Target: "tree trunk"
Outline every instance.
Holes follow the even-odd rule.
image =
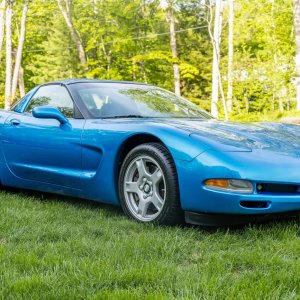
[[[105,43],[102,36],[101,35],[101,39],[102,51],[105,56],[107,63],[106,72],[107,70],[107,79],[111,79],[110,73],[110,69],[111,65],[112,55],[111,56],[112,49],[110,48],[109,52],[105,47]]]
[[[244,96],[245,104],[245,108],[247,115],[249,112],[249,100],[247,96]]]
[[[96,16],[98,14],[98,10],[97,3],[98,5],[98,0],[93,0],[93,11]]]
[[[233,36],[234,16],[234,0],[228,0],[229,10],[228,27],[229,25],[228,38],[228,80],[227,101],[227,108],[230,113],[232,111],[232,107],[233,83],[233,56],[234,52],[233,47]]]
[[[281,55],[281,50],[280,52],[278,45],[279,47],[278,42],[276,38],[277,27],[276,25],[274,13],[275,7],[275,0],[272,0],[271,3],[271,24],[273,33],[272,34],[272,40],[273,58],[274,65],[273,68],[273,75],[271,76],[273,84],[273,101],[275,105],[277,99],[278,99],[279,109],[280,112],[284,112],[284,108],[282,98],[282,88],[280,88],[280,87],[285,84],[281,81],[283,80],[278,81],[277,73],[280,72],[280,64],[278,61],[278,57],[282,56]]]
[[[218,93],[220,88],[221,97],[224,111],[225,119],[228,120],[228,116],[226,102],[221,78],[220,67],[220,43],[222,27],[222,1],[216,1],[215,18],[214,31],[214,35],[211,28],[213,15],[212,8],[212,4],[211,0],[209,0],[210,5],[209,6],[209,10],[210,10],[209,14],[210,16],[208,20],[208,30],[211,40],[213,48],[213,55],[212,78],[212,93],[211,112],[214,117],[218,118],[218,99],[219,97]]]
[[[62,0],[57,0],[58,5],[64,18],[66,24],[70,32],[72,38],[76,46],[78,51],[79,59],[85,71],[86,69],[87,71],[87,61],[83,45],[81,41],[78,33],[73,24],[71,12],[72,0],[65,0],[65,5],[63,5]]]
[[[18,79],[18,83],[20,95],[21,99],[22,98],[25,96],[26,92],[25,92],[24,75],[24,71],[22,66],[20,66],[19,74]]]
[[[181,95],[180,86],[180,71],[178,63],[177,44],[176,39],[175,24],[174,7],[173,9],[174,0],[168,0],[167,17],[167,21],[169,22],[170,38],[170,44],[172,53],[172,57],[174,61],[173,63],[174,81],[175,94],[179,96]]]
[[[28,9],[29,1],[30,0],[26,0],[24,4],[21,21],[20,36],[19,34],[18,46],[16,55],[14,71],[12,81],[12,83],[11,98],[14,99],[16,93],[19,75],[20,68],[22,60],[22,55],[24,42],[25,38],[26,28],[26,18]]]
[[[0,4],[0,63],[1,61],[1,54],[3,43],[4,36],[5,14],[5,0],[2,0]]]
[[[295,60],[297,76],[297,79],[295,83],[297,92],[297,110],[300,111],[300,0],[294,0],[294,28],[296,47],[296,53]]]
[[[214,26],[214,32],[212,37],[213,49],[213,55],[212,78],[212,95],[211,112],[214,117],[218,118],[219,113],[218,113],[219,85],[219,80],[220,80],[219,76],[220,70],[219,71],[220,51],[220,39],[222,24],[222,1],[216,1]]]
[[[5,91],[5,110],[9,110],[10,109],[11,99],[11,90],[12,70],[12,37],[11,28],[12,8],[12,2],[11,0],[7,0],[6,15],[6,70]]]
[[[280,112],[284,112],[284,108],[282,98],[281,96],[279,99],[279,110]]]

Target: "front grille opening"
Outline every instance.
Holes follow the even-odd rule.
[[[280,184],[262,183],[258,183],[256,186],[256,188],[258,193],[279,193],[281,194],[288,193],[292,194],[299,193],[299,187],[298,185],[286,184]]]
[[[259,208],[257,209],[267,208],[270,204],[270,202],[266,201],[241,201],[240,204],[242,207],[249,208]]]

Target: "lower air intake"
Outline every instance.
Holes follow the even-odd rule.
[[[262,183],[258,183],[256,187],[257,187],[257,192],[260,193],[269,193],[288,194],[295,194],[300,193],[299,190],[299,185],[287,184],[280,184]]]
[[[270,203],[271,202],[265,201],[241,201],[240,204],[243,207],[248,208],[252,208],[261,209],[269,207]]]

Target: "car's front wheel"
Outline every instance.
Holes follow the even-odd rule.
[[[122,207],[125,213],[130,217],[138,221],[145,223],[172,224],[176,224],[182,222],[182,212],[180,206],[179,194],[176,170],[174,164],[173,160],[167,149],[162,144],[156,143],[148,143],[137,146],[129,152],[122,165],[119,177],[119,194]]]

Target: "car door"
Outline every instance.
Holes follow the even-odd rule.
[[[41,86],[33,96],[24,110],[20,112],[15,111],[5,122],[2,140],[4,154],[7,166],[9,170],[15,178],[57,185],[72,188],[81,189],[80,179],[81,169],[81,136],[85,121],[83,118],[74,118],[75,105],[70,95],[65,86],[56,84]],[[40,106],[49,106],[56,107],[67,117],[69,122],[68,126],[61,125],[58,120],[35,118],[31,113],[34,108]]]

